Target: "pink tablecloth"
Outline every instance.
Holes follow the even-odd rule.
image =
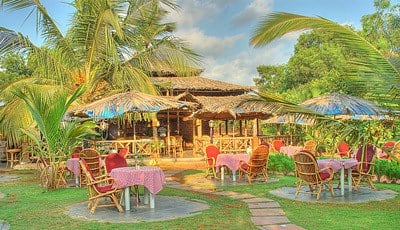
[[[238,169],[239,161],[243,161],[248,162],[250,158],[250,155],[246,154],[219,154],[217,157],[216,163],[216,167],[218,168],[222,166],[227,166],[234,174]]]
[[[66,163],[66,165],[67,169],[73,173],[76,177],[79,177],[81,172],[80,166],[79,162],[80,158],[69,158]],[[100,156],[99,158],[100,162],[100,166],[103,166],[103,162]]]
[[[303,147],[299,146],[282,146],[279,151],[280,152],[289,156],[292,156],[303,149]]]
[[[141,166],[137,169],[134,167],[123,167],[114,169],[110,172],[110,176],[114,178],[118,183],[118,188],[123,188],[135,185],[142,185],[148,189],[151,194],[156,194],[162,190],[164,182],[166,183],[164,174],[162,170],[158,167],[153,167]]]
[[[355,159],[352,158],[348,159],[327,159],[317,160],[319,170],[320,169],[324,169],[322,168],[330,167],[332,168],[334,172],[338,172],[341,168],[343,164],[344,168],[344,169],[348,169],[354,166],[358,165],[358,161]]]
[[[80,176],[81,171],[79,163],[79,158],[71,158],[67,160],[66,165],[67,169],[72,172],[75,176]]]

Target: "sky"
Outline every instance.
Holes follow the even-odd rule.
[[[364,15],[374,13],[373,0],[176,0],[181,9],[177,12],[173,12],[168,16],[168,20],[177,22],[177,30],[175,34],[190,44],[190,47],[202,56],[202,66],[204,71],[200,76],[213,79],[241,85],[254,85],[253,79],[258,76],[256,67],[260,65],[272,65],[285,64],[293,54],[294,46],[300,33],[288,34],[265,47],[255,48],[249,45],[251,34],[260,20],[269,13],[276,12],[285,12],[313,16],[320,16],[341,24],[351,24],[357,29],[361,28],[360,18]],[[28,11],[5,11],[1,9],[0,14],[0,26],[20,32],[28,36],[36,44],[41,44],[41,39],[36,32],[34,15],[25,20]],[[67,27],[73,11],[72,7],[63,3],[69,1],[42,0],[43,4],[64,32]],[[393,0],[392,3],[399,3]]]

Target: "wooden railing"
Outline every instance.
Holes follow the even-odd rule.
[[[140,155],[149,156],[156,154],[157,158],[160,154],[160,152],[163,147],[163,141],[159,140],[157,141],[153,139],[140,139],[138,140],[116,140],[94,141],[92,143],[96,150],[103,154],[106,154],[112,149],[118,150],[124,148],[128,148],[128,157],[132,157],[136,155]]]
[[[219,148],[221,153],[245,153],[249,147],[253,148],[252,143],[253,137],[214,137],[213,140],[213,144],[214,144]],[[195,137],[193,150],[194,154],[204,154],[204,148],[210,143],[210,139],[207,135],[206,137]]]

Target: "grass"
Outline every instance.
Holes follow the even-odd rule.
[[[85,221],[73,219],[69,216],[65,214],[68,206],[75,203],[87,201],[86,188],[73,188],[61,189],[49,192],[39,187],[37,171],[12,171],[13,175],[20,175],[21,179],[5,183],[0,183],[0,189],[1,193],[5,194],[5,198],[0,198],[0,219],[6,221],[11,227],[11,229],[115,229],[218,229],[256,229],[250,219],[250,213],[245,203],[228,197],[193,192],[165,187],[159,194],[169,196],[176,196],[187,197],[191,199],[203,200],[209,204],[210,208],[195,216],[167,221],[157,222],[129,223],[101,223],[93,221]],[[222,215],[225,218],[215,218]]]
[[[18,180],[0,184],[0,191],[5,194],[5,198],[0,198],[0,218],[10,224],[12,229],[108,229],[112,228],[121,229],[247,229],[257,229],[250,221],[250,213],[245,203],[228,197],[205,194],[164,187],[159,195],[179,196],[206,201],[210,205],[210,209],[203,211],[200,215],[168,221],[137,223],[100,223],[93,221],[84,221],[73,219],[64,213],[68,205],[87,200],[86,188],[74,188],[64,189],[48,192],[39,187],[36,171],[14,171],[13,174],[17,174],[22,178]],[[268,192],[279,187],[294,186],[294,178],[290,176],[273,175],[279,178],[278,182],[237,186],[225,186],[217,189],[235,191],[241,193],[249,193],[259,197],[265,197],[278,201],[291,222],[307,229],[397,229],[400,224],[400,198],[399,194],[394,199],[353,204],[340,204],[310,203],[290,200],[274,196]],[[176,177],[187,184],[192,181],[197,187],[196,178],[204,177],[204,171],[188,170]],[[400,193],[400,185],[390,184],[377,184],[378,189],[390,189]],[[204,183],[200,185],[205,188],[216,188],[211,184]]]

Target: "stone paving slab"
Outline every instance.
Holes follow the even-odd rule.
[[[235,192],[229,191],[221,191],[213,193],[217,195],[232,196],[238,195],[240,194]]]
[[[10,227],[4,220],[0,220],[0,230],[9,230],[10,228]]]
[[[280,224],[289,223],[290,222],[286,216],[269,216],[267,217],[251,217],[252,222],[256,225],[267,225]]]
[[[256,198],[246,199],[242,200],[247,203],[252,203],[267,202],[271,202],[275,201],[267,198],[258,197],[254,197]]]
[[[14,180],[18,180],[20,177],[19,176],[7,174],[7,175],[0,174],[0,183],[5,182],[13,181]]]
[[[289,199],[300,201],[308,202],[329,203],[359,203],[364,202],[377,201],[394,198],[398,193],[394,191],[386,189],[378,190],[372,190],[368,187],[363,186],[359,187],[358,191],[349,192],[347,184],[345,187],[345,192],[343,197],[340,193],[340,189],[334,189],[335,196],[333,198],[330,192],[322,192],[319,200],[317,201],[315,196],[308,194],[301,193],[295,198],[296,188],[294,187],[284,187],[274,190],[270,191],[271,194]]]
[[[199,214],[203,211],[209,208],[209,206],[206,202],[199,200],[192,200],[188,198],[169,196],[163,196],[157,195],[155,199],[155,208],[151,209],[149,205],[145,205],[141,203],[139,207],[132,205],[131,210],[126,212],[127,211],[121,213],[117,211],[116,207],[98,207],[94,214],[90,214],[87,208],[87,202],[84,202],[72,205],[67,208],[66,214],[75,219],[96,221],[101,222],[107,222],[118,223],[122,222],[127,223],[150,222],[157,221],[163,221],[187,217]],[[134,204],[134,199],[133,197],[130,204]],[[144,198],[140,200],[143,202]]]
[[[279,203],[275,202],[267,202],[265,203],[248,203],[248,207],[251,209],[264,208],[278,208],[280,207]]]
[[[255,198],[257,197],[251,194],[238,194],[236,195],[231,195],[232,198],[239,199],[246,199]]]
[[[302,228],[296,225],[292,224],[284,224],[280,225],[269,225],[260,227],[260,229],[265,230],[304,230],[304,228]]]
[[[282,209],[278,208],[266,208],[262,209],[250,209],[252,216],[278,216],[285,215],[284,211]]]

